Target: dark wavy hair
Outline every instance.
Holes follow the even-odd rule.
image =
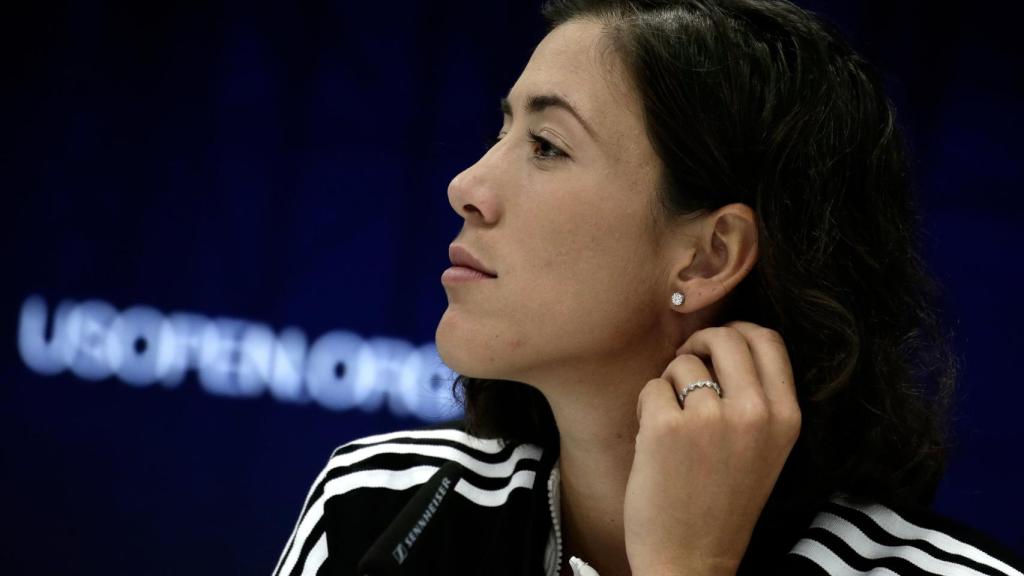
[[[760,260],[730,296],[717,324],[739,319],[773,328],[783,336],[792,361],[803,418],[802,431],[755,531],[754,547],[765,524],[789,521],[805,529],[807,515],[835,492],[900,506],[930,504],[945,467],[948,446],[947,421],[958,365],[938,313],[941,294],[919,255],[919,224],[903,138],[877,72],[850,48],[832,26],[788,2],[761,0],[551,0],[543,9],[552,28],[572,19],[589,18],[604,22],[607,44],[625,64],[642,103],[647,133],[663,166],[660,198],[666,224],[674,217],[711,211],[730,203],[743,202],[757,213]],[[525,384],[460,376],[454,386],[465,407],[467,429],[477,434],[557,447],[558,431],[544,396]]]

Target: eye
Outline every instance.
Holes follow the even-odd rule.
[[[569,158],[567,154],[548,140],[531,131],[529,133],[530,141],[537,146],[537,150],[535,154],[536,158],[545,160]]]
[[[569,157],[565,152],[553,144],[547,139],[531,131],[529,133],[529,141],[537,148],[533,156],[540,160],[550,160],[565,159]],[[494,146],[504,138],[505,134],[501,133],[496,137],[486,140],[484,144],[485,152]]]

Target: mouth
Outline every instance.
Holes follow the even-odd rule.
[[[449,256],[452,266],[445,272],[459,275],[461,277],[468,277],[471,275],[481,278],[497,278],[497,273],[484,264],[465,247],[457,244],[452,244],[449,248]]]
[[[489,275],[476,269],[463,266],[452,266],[443,272],[441,278],[442,283],[447,284],[496,279],[496,276]]]

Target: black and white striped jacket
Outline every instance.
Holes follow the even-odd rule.
[[[301,515],[275,569],[274,576],[380,574],[460,575],[464,574],[557,576],[562,563],[560,530],[557,455],[531,444],[510,444],[468,435],[457,422],[436,428],[383,434],[356,440],[337,449],[312,486]],[[768,566],[755,566],[755,574],[857,575],[866,574],[1007,575],[1023,576],[1018,559],[980,534],[923,511],[896,511],[880,505],[862,505],[838,496],[821,509],[787,554],[777,554]],[[372,547],[380,568],[356,569]],[[579,576],[597,574],[574,558],[571,569]]]

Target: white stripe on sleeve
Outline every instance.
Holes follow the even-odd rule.
[[[352,465],[359,462],[381,454],[413,454],[439,458],[458,462],[466,468],[482,476],[496,478],[511,476],[518,462],[523,459],[540,460],[541,449],[536,446],[525,444],[516,447],[507,460],[497,463],[489,463],[483,462],[456,448],[444,445],[406,444],[380,444],[359,449],[333,457],[328,464],[328,469]]]
[[[987,576],[962,564],[935,558],[923,550],[912,545],[889,546],[878,543],[868,537],[855,525],[843,518],[828,512],[821,512],[814,521],[811,527],[820,527],[834,534],[849,546],[857,554],[863,558],[871,560],[879,560],[887,558],[900,558],[928,572],[939,574],[955,574],[967,576]]]
[[[857,571],[825,545],[809,538],[804,538],[796,544],[790,553],[802,556],[810,560],[819,566],[829,574],[840,574],[852,576],[880,575],[885,576],[899,576],[887,568],[874,568],[869,572]]]
[[[387,470],[371,470],[355,472],[332,479],[325,484],[323,494],[312,504],[298,524],[294,537],[294,543],[291,547],[278,572],[280,576],[289,575],[299,561],[303,544],[323,517],[324,502],[331,496],[343,494],[351,490],[366,487],[376,487],[403,490],[424,483],[437,471],[438,467],[428,466],[420,466],[398,472]]]
[[[327,560],[328,554],[327,538],[326,533],[322,533],[320,537],[307,556],[303,565],[301,576],[316,576],[317,572],[322,565]]]
[[[463,478],[455,485],[455,491],[461,494],[469,500],[478,505],[488,507],[497,507],[503,505],[507,500],[512,490],[519,487],[529,488],[534,484],[535,472],[531,470],[522,470],[515,473],[505,487],[497,490],[485,490],[475,486]]]
[[[354,440],[342,446],[368,444],[388,442],[404,439],[432,439],[453,441],[483,452],[492,453],[500,452],[504,445],[500,440],[479,438],[455,429],[440,429],[436,430],[421,430],[403,431],[374,435]]]
[[[1012,576],[1024,576],[1024,574],[996,558],[969,544],[942,532],[921,527],[908,522],[892,510],[879,504],[874,504],[866,506],[859,506],[841,497],[837,497],[832,500],[840,505],[860,511],[868,515],[879,527],[898,538],[906,540],[924,540],[945,551],[968,558],[974,561],[996,569]]]
[[[424,483],[440,468],[436,466],[418,466],[403,470],[382,470],[376,469],[353,472],[328,480],[324,485],[323,493],[309,508],[297,527],[294,537],[295,541],[283,562],[279,574],[287,576],[300,560],[302,545],[309,537],[323,517],[325,502],[332,497],[360,488],[381,488],[395,490],[404,490]],[[495,490],[484,490],[470,483],[464,478],[457,484],[455,490],[477,505],[492,507],[500,506],[506,502],[511,491],[519,487],[528,488],[532,486],[536,473],[531,470],[521,470],[513,475],[505,487]]]

